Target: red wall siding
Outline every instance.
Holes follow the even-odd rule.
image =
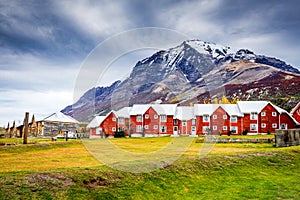
[[[284,113],[280,115],[280,122],[279,126],[282,124],[287,124],[287,129],[289,129],[296,128],[296,124],[293,120],[287,113]]]
[[[296,121],[300,123],[300,105],[299,108],[294,112],[292,116],[296,119]]]
[[[210,117],[211,124],[210,127],[212,131],[212,134],[216,135],[220,133],[223,135],[227,135],[227,134],[230,129],[230,117],[223,108],[219,107],[212,113],[212,115]],[[223,130],[223,126],[227,126],[227,130]],[[227,117],[227,119],[223,119],[223,115],[226,115]],[[216,115],[217,117],[217,119],[214,119],[213,116]],[[214,130],[214,126],[218,127],[217,128],[217,130]]]
[[[269,104],[265,106],[259,114],[259,123],[258,125],[259,129],[259,133],[274,133],[275,131],[275,129],[279,129],[279,114],[275,108],[270,104]],[[273,129],[272,124],[277,124],[276,128],[274,128]],[[272,116],[272,112],[276,112],[276,116]],[[266,124],[266,127],[264,128],[263,129],[262,124]],[[262,116],[262,112],[265,112],[265,116]]]
[[[158,127],[159,121],[159,117],[155,110],[151,107],[145,112],[144,117],[144,127],[147,126],[148,126],[148,129],[145,128],[144,131],[145,134],[158,134],[159,132],[159,125]],[[158,128],[156,129],[154,129],[154,127],[156,124]],[[146,115],[150,116],[148,117],[150,118],[146,119]],[[156,115],[158,116],[156,120],[154,117]]]
[[[201,135],[205,134],[203,132],[203,126],[210,126],[210,122],[203,122],[203,116],[197,116],[196,119],[196,128],[197,126],[196,131],[197,135]]]
[[[115,113],[110,113],[104,120],[100,126],[102,129],[104,135],[106,135],[113,136],[115,132],[115,131],[112,130],[114,127],[117,132],[117,120],[117,119],[115,115],[113,114]],[[114,122],[113,119],[114,118],[116,119]]]

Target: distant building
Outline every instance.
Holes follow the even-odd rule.
[[[293,116],[286,111],[271,103],[266,101],[240,101],[235,104],[195,104],[192,106],[178,106],[175,104],[136,104],[131,107],[122,108],[118,111],[112,111],[105,116],[98,116],[89,124],[91,137],[113,136],[116,131],[123,130],[133,137],[150,137],[162,135],[185,135],[194,136],[208,134],[221,135],[234,134],[241,135],[242,133],[253,134],[261,134],[274,133],[276,129],[284,129],[293,128],[300,124]]]
[[[63,135],[66,132],[71,132],[76,133],[77,125],[78,127],[79,122],[73,118],[60,112],[56,112],[49,115],[34,114],[29,118],[28,127],[28,136],[37,137],[41,137],[56,136],[59,134]],[[24,132],[24,122],[20,120],[15,120],[14,122],[10,122],[6,128],[6,137],[22,137]]]

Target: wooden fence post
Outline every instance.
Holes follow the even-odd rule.
[[[23,144],[27,144],[28,130],[28,124],[29,112],[27,112],[25,113],[24,126],[24,133],[23,140]]]

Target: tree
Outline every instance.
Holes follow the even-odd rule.
[[[230,104],[231,103],[227,98],[225,95],[223,95],[221,101],[222,104]]]

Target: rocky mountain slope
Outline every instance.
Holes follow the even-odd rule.
[[[87,121],[91,119],[94,114],[104,114],[113,109],[117,109],[137,103],[177,103],[187,105],[190,103],[201,103],[205,100],[210,100],[216,97],[221,98],[224,94],[229,98],[238,98],[244,100],[260,99],[277,101],[286,98],[296,97],[295,101],[299,101],[300,91],[300,72],[295,68],[278,59],[256,54],[249,50],[243,49],[234,52],[228,47],[198,40],[189,40],[184,42],[178,46],[167,50],[163,50],[156,53],[149,57],[137,62],[130,75],[125,81],[118,81],[108,87],[104,87],[93,88],[85,93],[74,105],[69,106],[61,111],[72,116],[81,121]],[[286,100],[280,103],[286,103]],[[293,105],[293,101],[289,103]]]

